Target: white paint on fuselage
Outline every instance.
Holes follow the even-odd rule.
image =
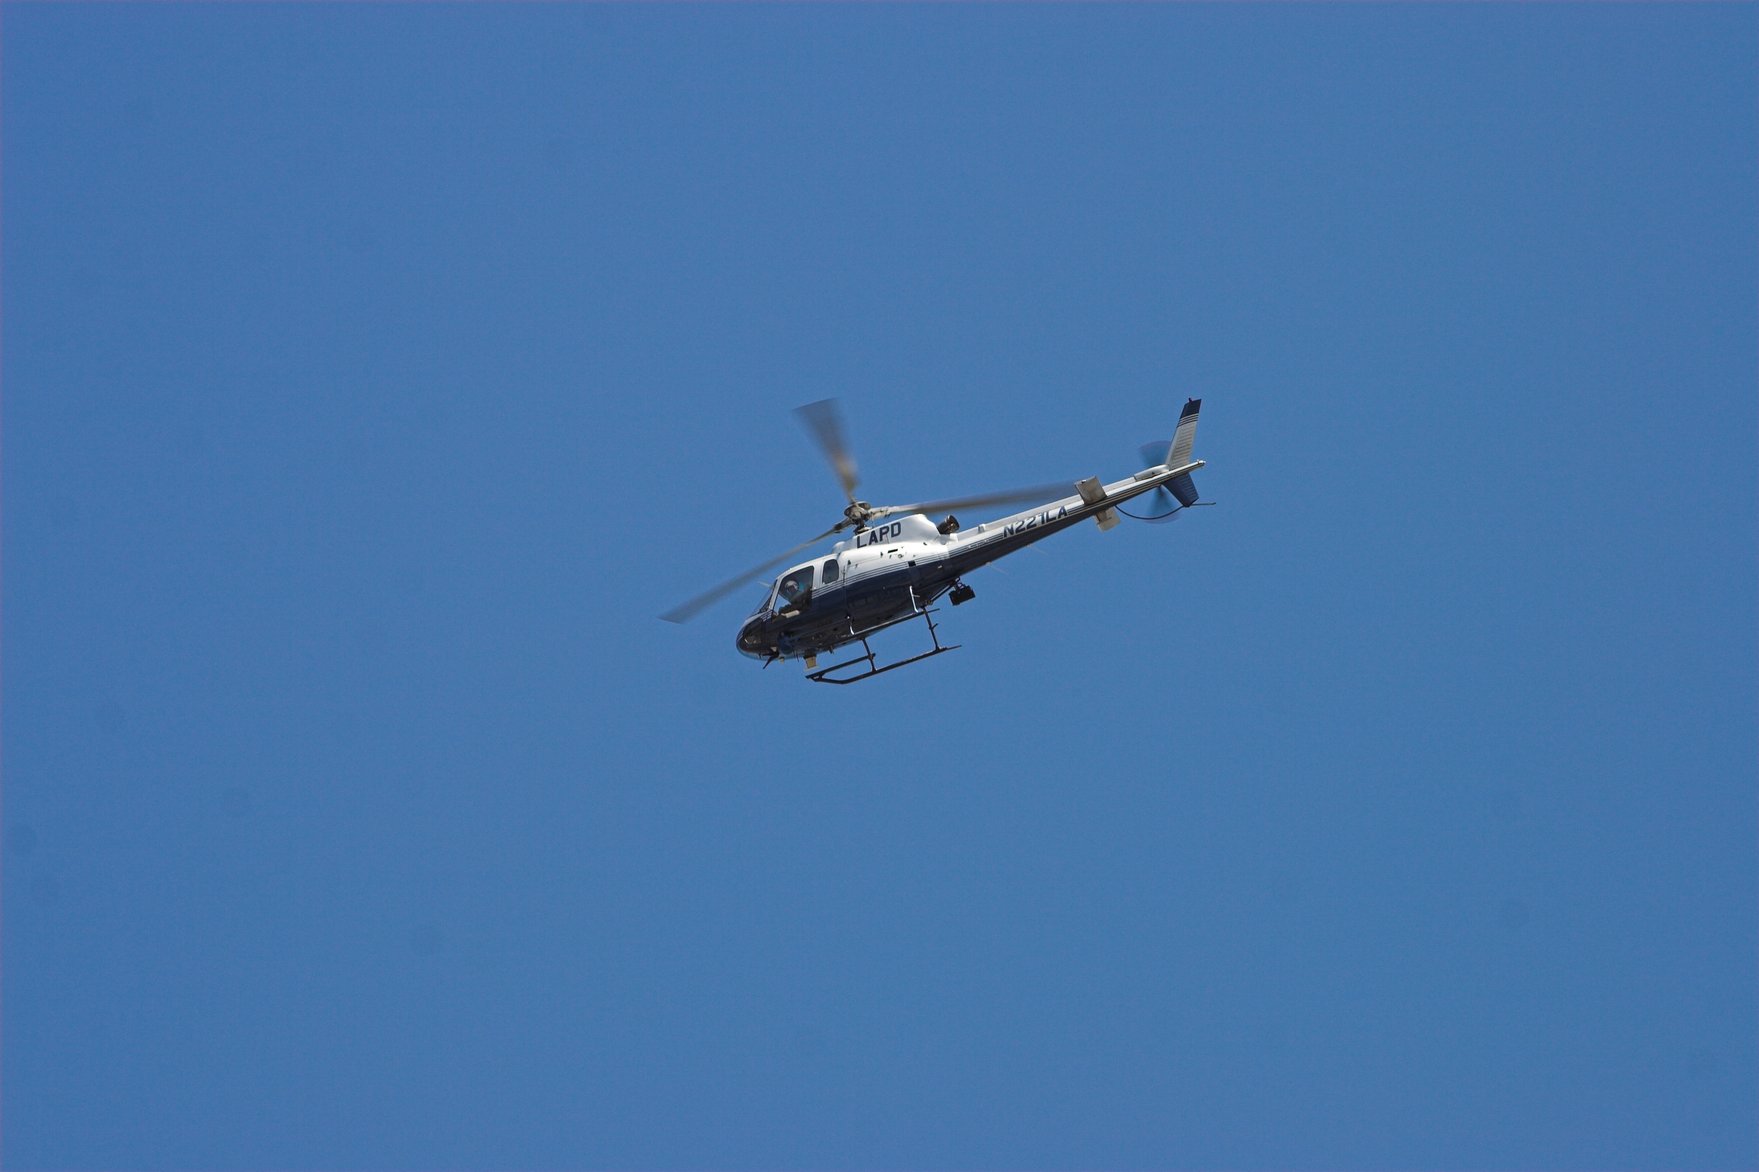
[[[861,532],[834,544],[830,554],[794,566],[771,582],[770,604],[774,604],[776,588],[784,578],[809,565],[814,568],[813,589],[823,589],[822,566],[833,555],[839,562],[838,587],[855,585],[872,576],[942,559],[970,548],[1027,533],[1035,541],[1038,528],[1050,532],[1050,524],[1082,509],[1094,511],[1077,492],[1066,497],[947,535],[939,533],[935,522],[920,513],[889,517]],[[1107,505],[1126,502],[1181,475],[1202,468],[1203,461],[1194,461],[1179,468],[1156,466],[1103,486]]]

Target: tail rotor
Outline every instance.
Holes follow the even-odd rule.
[[[1192,452],[1201,404],[1200,400],[1192,398],[1183,406],[1173,440],[1144,444],[1140,450],[1145,466],[1151,469],[1159,467],[1174,470],[1192,466]],[[1153,522],[1170,522],[1185,508],[1208,502],[1200,502],[1191,476],[1187,473],[1175,477],[1165,485],[1154,489],[1149,495],[1156,510],[1156,515],[1136,518]]]
[[[1183,506],[1165,486],[1155,489],[1144,497],[1151,515],[1137,518],[1152,523],[1170,523],[1176,519]],[[1145,468],[1164,464],[1171,444],[1171,440],[1157,440],[1142,444],[1139,450]]]

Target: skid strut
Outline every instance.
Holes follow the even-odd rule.
[[[913,587],[910,592],[912,608],[911,612],[857,632],[851,629],[852,638],[859,641],[863,648],[863,654],[815,671],[809,671],[806,678],[814,682],[843,685],[854,683],[953,650],[959,649],[960,645],[940,645],[938,638],[938,629],[932,618],[937,608],[918,604]],[[871,635],[917,618],[925,621],[931,636],[933,649],[881,666],[878,662],[868,640]],[[848,676],[837,677],[832,674],[862,663],[866,668]]]

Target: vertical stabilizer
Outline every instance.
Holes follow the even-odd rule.
[[[1191,462],[1195,435],[1202,400],[1193,398],[1188,400],[1181,413],[1178,424],[1165,461],[1168,467],[1175,468]]]

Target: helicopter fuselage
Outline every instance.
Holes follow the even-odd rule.
[[[1102,487],[1096,478],[1076,484],[1076,494],[967,529],[936,523],[920,513],[888,517],[836,544],[828,554],[790,568],[771,583],[764,600],[740,628],[735,644],[741,653],[765,661],[814,657],[855,641],[900,619],[925,612],[931,603],[959,587],[965,574],[1090,518],[1106,529],[1118,522],[1114,507],[1200,469],[1204,461],[1190,461],[1178,467],[1158,466]]]

